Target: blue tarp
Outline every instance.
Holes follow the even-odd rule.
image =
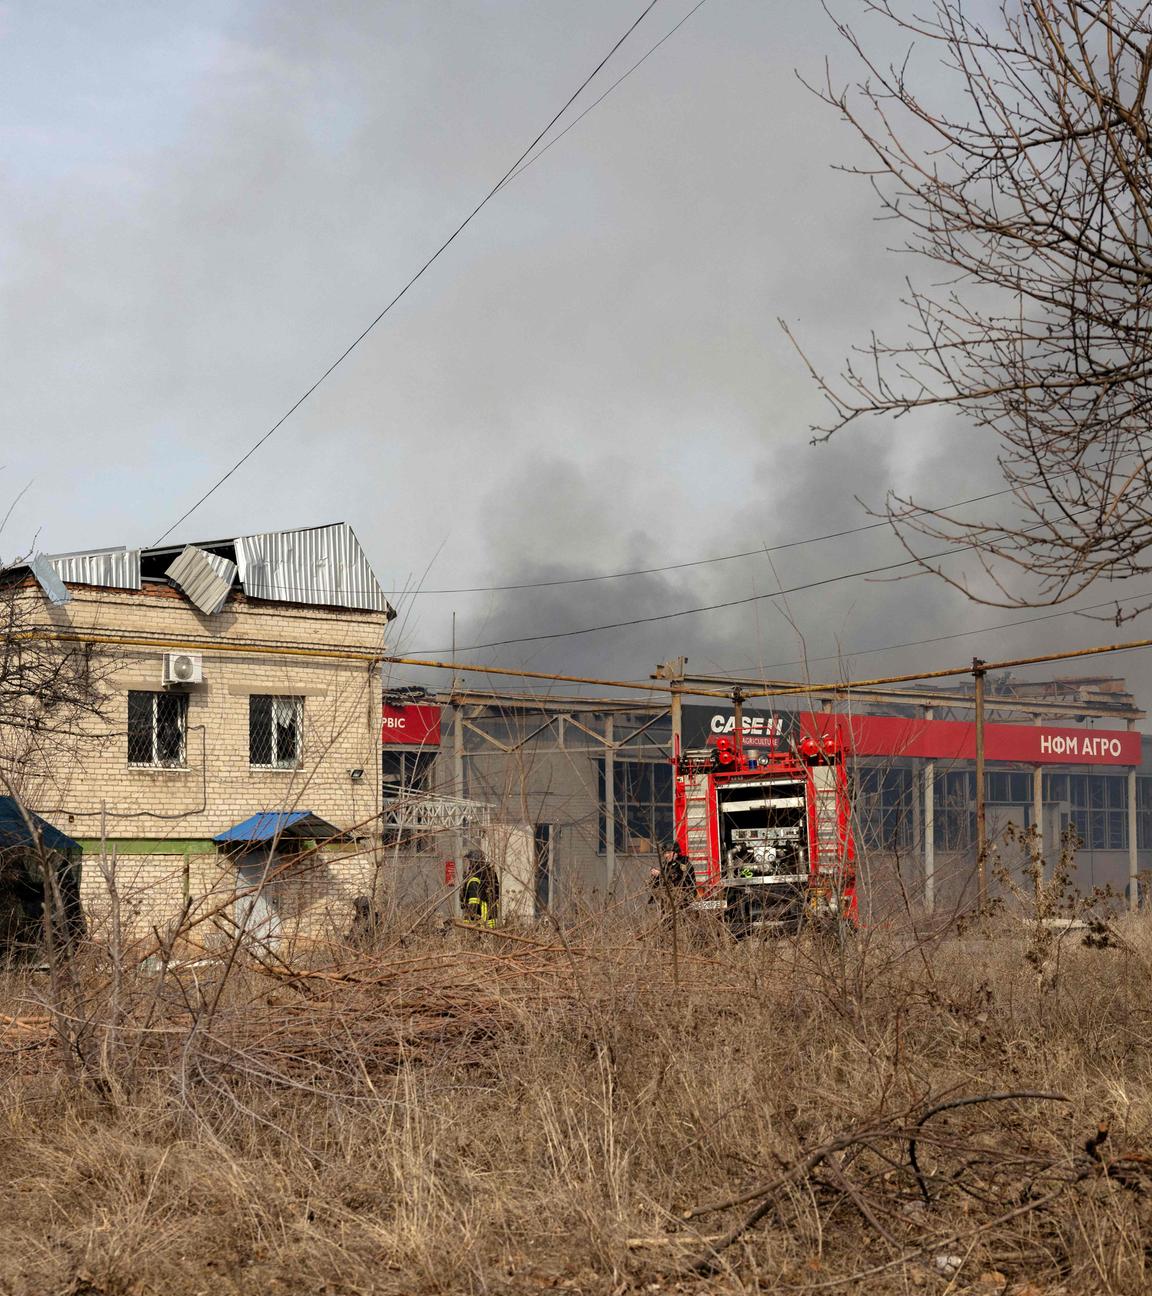
[[[292,837],[321,838],[340,836],[339,829],[311,812],[261,812],[231,827],[213,838],[216,843],[250,843],[263,842],[284,836]]]
[[[0,849],[24,846],[35,848],[36,837],[29,827],[29,818],[39,832],[44,848],[55,851],[79,851],[81,846],[77,842],[35,814],[27,811],[27,819],[14,798],[0,796]]]

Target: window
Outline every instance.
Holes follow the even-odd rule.
[[[433,751],[418,750],[410,751],[385,748],[382,753],[382,778],[385,797],[395,796],[403,792],[419,792],[431,790],[432,774],[437,753]]]
[[[1022,771],[985,771],[986,801],[989,806],[998,805],[1023,808],[1028,811],[1032,802],[1032,782],[1030,773]]]
[[[1071,821],[1084,847],[1091,850],[1120,850],[1128,847],[1126,776],[1090,775],[1075,774],[1069,776],[1069,799],[1071,807]]]
[[[1138,777],[1136,781],[1137,793],[1137,849],[1145,850],[1152,849],[1152,777]]]
[[[555,837],[555,826],[550,823],[535,824],[534,832],[535,858],[534,895],[535,901],[535,913],[537,917],[545,915],[553,903],[553,873]]]
[[[935,843],[937,848],[949,851],[962,851],[972,849],[976,840],[975,791],[975,773],[966,769],[937,774],[934,793]]]
[[[176,692],[133,691],[128,692],[128,764],[135,766],[177,768],[186,765],[187,694]]]
[[[648,854],[673,843],[673,780],[671,763],[616,760],[614,764],[613,786],[615,811],[613,820],[615,848],[619,851],[636,854]],[[604,854],[607,840],[605,760],[598,761],[599,817],[599,851]]]
[[[912,845],[913,831],[913,813],[912,770],[907,768],[888,768],[858,765],[855,770],[856,794],[856,807],[863,843],[870,848],[887,851],[906,849]]]
[[[285,769],[298,768],[301,762],[301,742],[303,697],[252,695],[250,699],[249,734],[250,742],[250,762],[251,766]]]

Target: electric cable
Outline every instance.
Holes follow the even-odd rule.
[[[575,637],[612,630],[662,622],[707,612],[748,605],[849,580],[877,575],[914,566],[922,569],[920,574],[930,574],[925,563],[980,549],[980,544],[970,543],[880,566],[843,573],[790,587],[701,606],[576,629],[454,647],[457,653],[542,641]],[[1039,523],[1025,531],[1041,529],[1048,523]],[[450,649],[421,650],[428,653],[446,652]]]
[[[783,589],[686,609],[571,630],[526,636],[456,647],[455,652],[465,652],[542,641],[574,637],[666,621],[683,617],[750,604],[844,581],[888,572],[949,556],[976,547],[969,545],[871,568],[848,572]],[[420,656],[451,651],[445,648],[413,651]]]
[[[1116,604],[1118,600],[1114,598],[1101,602],[996,624],[917,640],[864,649],[846,650],[836,654],[817,657],[810,657],[745,668],[750,671],[766,672],[787,667],[834,661],[934,644],[1060,618],[1081,615]],[[1129,596],[1137,599],[1152,598],[1152,590]],[[746,672],[735,670],[720,673],[740,675]]]
[[[309,398],[391,311],[451,245],[512,176],[644,19],[660,1],[649,0],[644,8],[552,118],[493,186],[374,318],[269,429],[261,435],[237,461],[187,510],[153,542],[156,546],[196,511],[246,462],[250,459]]]
[[[501,187],[505,187],[516,179],[573,129],[623,82],[654,54],[667,41],[705,4],[708,0],[698,0],[693,8],[678,22],[638,60],[633,64],[590,104],[576,118],[535,154],[520,165],[503,183]]]
[[[574,577],[477,587],[457,587],[412,590],[409,597],[421,595],[450,595],[503,592],[563,586],[629,578],[722,563],[791,549],[889,527],[891,521],[884,519],[875,522],[824,534],[709,558],[685,561],[656,567]],[[934,514],[1014,493],[1012,487],[929,509],[925,508],[910,511],[901,517],[914,517]]]

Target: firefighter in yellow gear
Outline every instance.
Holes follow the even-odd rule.
[[[481,927],[496,928],[499,918],[500,888],[497,871],[481,850],[471,850],[465,854],[466,872],[462,888],[462,905],[464,920]]]

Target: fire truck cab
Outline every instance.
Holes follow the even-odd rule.
[[[790,933],[813,921],[855,924],[857,915],[854,844],[844,749],[834,735],[802,737],[792,748],[747,752],[739,741],[721,737],[714,747],[682,752],[674,760],[676,841],[679,851],[693,863],[697,887],[696,909],[719,911],[738,937],[762,931]]]

